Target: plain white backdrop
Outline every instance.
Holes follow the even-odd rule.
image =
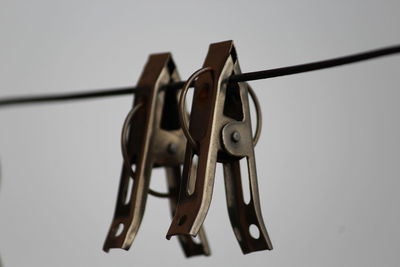
[[[234,237],[228,218],[221,167],[217,171],[213,201],[205,225],[213,256],[185,259],[176,240],[166,241],[165,235],[170,223],[168,201],[150,197],[139,234],[129,252],[114,249],[108,254],[101,249],[113,215],[122,161],[119,140],[122,123],[131,106],[132,96],[58,104],[51,104],[0,109],[0,152],[2,179],[0,191],[0,253],[4,266],[251,266],[400,266],[400,218],[399,206],[400,164],[400,57],[394,56],[338,68],[250,83],[261,100],[265,126],[256,153],[263,215],[275,249],[243,256]],[[309,62],[399,43],[400,1],[158,1],[31,1],[1,0],[0,8],[0,97],[135,85],[149,53],[171,51],[184,80],[201,66],[210,43],[231,39],[235,41],[241,66],[244,72]],[[164,172],[153,171],[152,188],[165,190]]]

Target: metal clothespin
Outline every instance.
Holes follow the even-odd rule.
[[[178,103],[179,91],[166,89],[165,84],[180,81],[176,67],[169,53],[150,55],[138,83],[139,90],[136,94],[133,107],[125,121],[122,133],[121,140],[124,163],[122,169],[116,207],[114,217],[103,248],[107,252],[112,248],[129,249],[138,231],[144,212],[148,193],[161,197],[169,197],[172,216],[175,212],[181,180],[181,167],[184,157],[184,149],[186,142],[178,118]],[[189,236],[179,236],[179,241],[187,257],[197,255],[209,255],[210,251],[204,231],[199,228],[199,241],[195,241]],[[164,167],[167,175],[168,193],[159,193],[149,189],[151,173],[153,167]]]
[[[193,74],[188,80],[183,88],[179,103],[180,109],[179,116],[184,133],[188,141],[186,149],[181,189],[178,205],[172,222],[167,235],[168,240],[172,235],[189,235],[194,236],[199,233],[209,208],[213,191],[215,170],[217,162],[223,163],[227,203],[230,220],[236,237],[244,254],[261,250],[272,250],[272,245],[266,230],[262,217],[258,190],[254,147],[258,140],[261,129],[261,112],[256,96],[249,86],[245,83],[229,83],[229,76],[241,73],[235,49],[232,41],[211,44],[203,68]],[[244,202],[240,164],[240,160],[247,160],[251,200],[248,204]],[[189,86],[196,78],[190,121],[190,127],[184,110],[186,94]],[[255,136],[252,136],[248,94],[253,98],[258,116],[258,123]],[[257,227],[260,234],[258,238],[251,235],[249,228],[253,225]],[[198,155],[198,162],[196,167],[193,158]]]

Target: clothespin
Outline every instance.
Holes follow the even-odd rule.
[[[235,235],[244,254],[261,250],[272,250],[272,245],[264,224],[261,212],[258,189],[254,148],[259,138],[261,127],[261,114],[258,102],[254,93],[246,83],[232,83],[228,81],[231,75],[241,73],[235,48],[232,41],[211,44],[203,67],[189,78],[182,90],[179,106],[179,116],[184,134],[188,140],[186,148],[183,172],[183,179],[177,208],[167,235],[168,240],[172,235],[188,235],[195,236],[200,232],[211,202],[213,192],[215,171],[217,161],[223,164],[228,212]],[[186,94],[189,86],[196,78],[190,121],[190,126],[184,109]],[[252,132],[249,105],[249,94],[253,98],[258,116],[258,124],[254,138]],[[248,171],[251,199],[249,203],[244,203],[241,171]],[[249,228],[253,225],[258,228],[260,234],[258,238],[251,236]],[[247,160],[248,170],[240,170],[240,160]],[[195,156],[199,156],[197,163],[193,160]]]
[[[186,140],[183,134],[178,118],[178,99],[180,91],[164,89],[166,84],[180,81],[176,67],[169,53],[151,55],[146,64],[137,86],[140,90],[136,93],[133,107],[125,120],[121,140],[124,159],[114,217],[103,248],[107,252],[112,248],[129,249],[139,229],[144,213],[148,193],[161,197],[169,197],[172,216],[175,212],[181,180],[181,167],[183,163]],[[195,242],[190,236],[179,236],[179,241],[187,257],[201,254],[209,255],[210,251],[204,231],[199,228],[199,241]],[[167,175],[168,190],[167,194],[155,192],[149,188],[151,173],[154,167],[164,167]]]

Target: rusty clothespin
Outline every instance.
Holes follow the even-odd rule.
[[[103,248],[106,252],[113,248],[129,249],[138,231],[144,212],[148,193],[161,197],[169,197],[172,215],[174,215],[177,204],[179,190],[181,182],[181,167],[183,163],[186,140],[183,134],[178,117],[178,101],[180,90],[165,89],[166,84],[180,81],[179,76],[175,65],[169,53],[150,55],[137,86],[140,90],[135,95],[134,104],[125,121],[122,133],[121,139],[124,162],[121,175],[116,207],[114,217]],[[204,231],[199,228],[199,241],[195,242],[190,236],[179,236],[179,241],[187,257],[197,255],[209,255],[210,251]],[[153,167],[164,167],[167,173],[168,193],[159,193],[149,189],[151,173]]]
[[[255,251],[272,249],[272,245],[265,227],[261,212],[257,181],[254,147],[258,140],[261,128],[261,113],[258,101],[252,89],[245,83],[228,82],[231,75],[241,73],[235,49],[232,41],[223,42],[211,44],[203,67],[189,78],[182,90],[179,106],[179,116],[184,133],[188,141],[186,149],[181,190],[178,205],[166,238],[176,235],[189,235],[194,236],[199,233],[209,208],[213,191],[215,170],[217,162],[223,163],[227,203],[230,220],[236,237],[244,254]],[[196,79],[189,125],[188,119],[184,110],[186,95],[189,85]],[[258,124],[254,138],[252,132],[249,105],[249,94],[253,98],[258,116]],[[251,200],[246,204],[243,197],[242,180],[241,171],[248,171]],[[257,227],[260,234],[258,238],[251,236],[249,227],[253,225]],[[247,160],[248,170],[240,170],[240,160]],[[198,158],[197,164],[193,159],[197,154]]]

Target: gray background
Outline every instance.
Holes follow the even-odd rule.
[[[101,250],[114,210],[121,165],[119,139],[122,122],[131,105],[132,97],[128,96],[107,99],[4,109],[0,110],[0,152],[3,175],[0,194],[0,255],[5,266],[251,266],[398,266],[400,262],[399,163],[400,60],[398,56],[333,69],[251,83],[262,102],[265,126],[256,151],[263,214],[275,248],[269,252],[260,252],[243,256],[235,239],[228,219],[221,168],[217,169],[214,196],[205,224],[213,255],[185,260],[176,240],[168,241],[164,238],[170,222],[167,201],[150,197],[142,226],[130,251],[113,250],[108,255]],[[216,1],[27,1],[1,0],[0,5],[0,97],[49,92],[72,92],[84,89],[131,85],[135,84],[148,55],[155,52],[172,51],[183,79],[201,66],[210,43],[230,39],[235,41],[243,72],[308,62],[399,43],[400,1],[254,1],[250,2]],[[152,187],[161,190],[166,188],[162,170],[153,173]]]

